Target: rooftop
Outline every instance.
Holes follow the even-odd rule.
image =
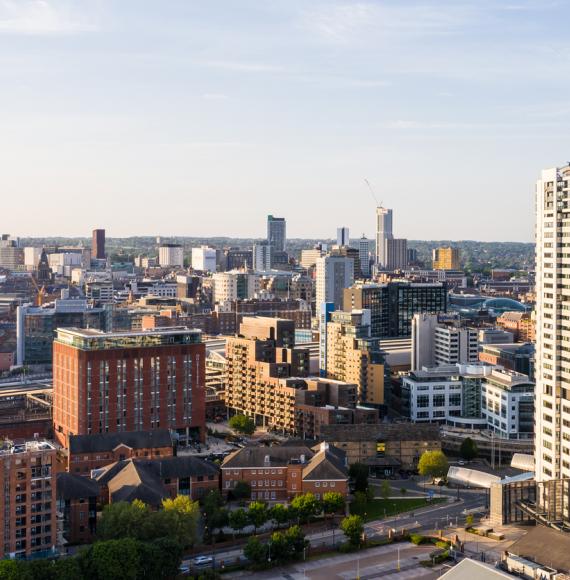
[[[570,552],[570,534],[558,531],[541,525],[531,528],[526,535],[514,543],[508,550],[509,553],[537,562],[555,569],[559,572],[570,573],[570,558],[567,556]]]
[[[148,449],[170,447],[172,446],[172,439],[170,433],[167,429],[157,429],[148,431],[138,431],[84,435],[71,435],[69,439],[69,449],[70,453],[88,453],[110,451],[122,444],[132,449]]]
[[[387,440],[400,441],[438,441],[440,438],[439,427],[437,424],[403,423],[381,423],[379,424],[360,424],[338,425],[321,425],[320,430],[322,439],[330,442],[341,441],[345,442],[352,441],[356,442],[365,441]]]
[[[51,443],[47,441],[38,441],[34,440],[32,441],[28,441],[16,444],[10,441],[6,441],[4,447],[0,448],[0,455],[6,455],[30,452],[38,452],[43,451],[56,450],[56,447]]]

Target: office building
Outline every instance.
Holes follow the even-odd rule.
[[[253,267],[254,271],[259,272],[266,272],[271,270],[272,266],[272,246],[268,243],[257,243],[253,245]]]
[[[430,367],[442,365],[475,363],[478,359],[478,329],[462,327],[458,316],[422,313],[414,316],[412,320],[412,355],[411,370],[419,370],[425,366]]]
[[[178,244],[164,244],[159,247],[159,265],[162,267],[176,267],[181,268],[184,266],[183,247]]]
[[[24,248],[19,247],[19,240],[11,238],[8,234],[2,234],[0,237],[0,269],[13,270],[23,269],[25,259]]]
[[[106,333],[96,329],[58,329],[53,351],[53,416],[55,436],[60,444],[68,448],[70,436],[129,431],[143,431],[162,428],[176,432],[181,440],[203,439],[205,432],[205,410],[204,373],[205,350],[200,331],[183,328],[170,328],[144,332],[128,332]]]
[[[395,281],[385,284],[356,284],[344,290],[343,310],[348,312],[354,309],[359,310],[368,309],[371,314],[371,336],[375,338],[388,338],[411,337],[413,315],[421,313],[443,313],[447,311],[447,288],[445,283],[416,283],[401,281]]]
[[[360,257],[358,248],[347,246],[337,246],[335,245],[330,248],[328,255],[335,257],[337,256],[351,258],[354,263],[354,278],[357,279],[360,275],[361,272]]]
[[[386,238],[385,259],[385,270],[399,270],[404,269],[408,266],[407,245],[407,239]]]
[[[31,271],[37,270],[41,255],[42,255],[42,247],[24,247],[24,263],[26,270]]]
[[[386,266],[386,241],[393,238],[392,225],[392,210],[382,207],[376,207],[376,267],[383,270]]]
[[[371,274],[371,267],[372,259],[374,254],[373,241],[368,239],[363,235],[358,241],[358,248],[360,267],[360,272],[362,277],[369,278]]]
[[[432,255],[433,270],[460,270],[461,266],[460,261],[460,252],[458,248],[446,247],[441,247],[433,250]]]
[[[16,320],[17,344],[17,365],[52,365],[52,348],[56,329],[74,327],[108,330],[112,329],[112,310],[110,305],[95,307],[89,304],[87,300],[79,299],[58,299],[51,303],[38,307],[27,304],[18,307]]]
[[[311,493],[319,500],[327,492],[337,492],[347,497],[349,492],[348,485],[348,471],[344,452],[324,442],[315,447],[303,445],[284,445],[267,448],[259,447],[246,447],[235,452],[226,457],[221,466],[222,493],[229,497],[239,482],[246,482],[251,490],[250,500],[286,502],[301,494]]]
[[[250,299],[255,297],[260,292],[260,277],[256,274],[239,271],[229,271],[231,272],[216,273],[212,275],[213,295],[213,300],[214,304],[222,304],[242,299]]]
[[[242,270],[251,270],[253,267],[253,251],[250,249],[228,248],[223,251],[223,271]]]
[[[94,229],[92,233],[92,252],[91,254],[93,259],[102,260],[106,259],[105,242],[105,229]]]
[[[317,259],[316,268],[316,310],[319,311],[322,303],[329,302],[334,304],[336,309],[341,309],[343,302],[343,292],[354,283],[354,259],[346,256],[336,256],[326,255]]]
[[[53,444],[41,441],[29,441],[18,445],[5,440],[0,448],[0,483],[2,490],[0,497],[0,510],[2,514],[3,537],[0,543],[0,558],[14,558],[18,559],[54,555],[57,535],[56,508],[56,486],[55,477],[56,449]]]
[[[321,244],[311,249],[305,249],[301,251],[300,264],[303,268],[308,269],[315,267],[318,259],[326,253]]]
[[[567,341],[566,335],[570,330],[570,321],[563,314],[568,307],[567,296],[570,286],[566,281],[570,258],[565,251],[570,241],[570,233],[566,225],[569,216],[570,188],[570,164],[565,167],[544,169],[536,185],[536,346],[535,454],[536,476],[538,481],[570,478],[570,391],[567,378],[570,374],[570,358],[565,354]]]
[[[336,242],[338,246],[347,246],[350,244],[349,229],[348,227],[340,227],[338,228],[337,229],[337,242]]]
[[[530,312],[511,312],[507,311],[497,318],[496,325],[500,328],[513,333],[514,340],[520,342],[533,342],[535,339],[535,320]]]
[[[286,248],[286,222],[285,218],[274,217],[273,215],[267,215],[267,242],[272,248],[274,252],[285,252]]]
[[[534,427],[534,404],[535,386],[526,375],[512,371],[496,369],[484,378],[482,389],[482,416],[487,419],[488,430],[493,432],[499,437],[506,439],[528,439],[533,437]]]
[[[327,324],[326,337],[327,345],[324,366],[326,377],[357,385],[357,399],[360,404],[385,405],[385,370],[383,358],[378,343],[378,339],[370,339],[370,312],[366,310],[360,311],[354,310],[350,312],[337,311],[330,314],[330,320]]]
[[[216,258],[216,250],[207,246],[203,245],[201,246],[192,248],[191,258],[192,262],[191,264],[193,269],[194,270],[202,272],[216,272],[217,267]]]

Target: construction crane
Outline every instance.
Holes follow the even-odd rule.
[[[379,203],[376,195],[369,181],[365,178],[364,180],[369,190],[371,195],[373,198],[375,202],[377,207],[382,207],[382,201]]]
[[[37,293],[35,303],[36,301],[36,306],[42,306],[45,297],[46,291],[45,285],[42,285],[41,289],[37,282],[33,275],[31,277],[32,282]]]

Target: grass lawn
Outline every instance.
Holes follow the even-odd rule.
[[[355,505],[354,501],[350,506],[350,513],[362,516],[365,521],[369,521],[383,518],[385,515],[389,516],[404,512],[422,508],[445,500],[441,498],[433,498],[430,502],[425,498],[405,498],[403,499],[375,499],[366,503],[362,506]]]

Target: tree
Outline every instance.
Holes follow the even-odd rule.
[[[269,518],[267,507],[265,503],[259,501],[255,501],[250,503],[247,514],[250,522],[254,527],[254,533],[257,533],[257,528],[261,526],[267,522]]]
[[[420,458],[418,465],[418,472],[423,476],[438,477],[442,477],[447,474],[449,467],[447,458],[442,451],[437,450],[435,451],[425,451]]]
[[[402,487],[401,486],[400,491],[401,495],[404,496],[406,495],[408,490],[406,489],[408,488]]]
[[[333,514],[337,513],[342,510],[345,506],[345,498],[341,493],[337,492],[327,492],[323,495],[322,506],[323,504],[323,509],[326,514]]]
[[[244,415],[238,414],[230,418],[229,422],[229,426],[236,431],[243,434],[248,435],[252,435],[255,430],[255,423],[253,419]]]
[[[99,541],[95,543],[88,552],[90,576],[94,579],[99,580],[136,580],[139,572],[139,542],[130,537],[118,540]]]
[[[266,561],[267,555],[267,550],[266,546],[262,544],[256,536],[251,536],[248,540],[245,546],[243,551],[246,558],[251,562],[255,564],[259,564]]]
[[[290,517],[290,511],[288,507],[282,504],[275,504],[270,511],[270,518],[279,526],[288,522]]]
[[[355,463],[350,466],[349,471],[349,476],[353,483],[354,490],[364,492],[368,489],[368,483],[369,469],[367,465],[360,463]]]
[[[215,529],[222,527],[228,522],[228,515],[226,510],[222,509],[223,503],[223,499],[219,490],[215,489],[210,491],[204,498],[202,504],[202,508],[204,517],[204,521],[206,529],[206,535],[213,533]]]
[[[248,513],[243,509],[241,508],[236,510],[229,512],[229,524],[231,528],[239,532],[245,528],[249,523]]]
[[[0,580],[20,580],[24,578],[32,578],[25,572],[25,562],[23,562],[12,560],[0,560]]]
[[[320,503],[312,493],[310,492],[304,494],[298,495],[291,500],[291,508],[294,509],[302,521],[308,521],[310,518],[319,514],[322,508]]]
[[[357,511],[363,511],[366,505],[368,499],[367,496],[367,492],[357,491],[354,495],[354,499],[353,503],[354,509],[355,507]]]
[[[341,529],[344,533],[348,539],[350,543],[354,546],[358,546],[360,543],[364,529],[363,521],[361,517],[357,515],[353,515],[346,517],[342,520],[340,525]]]
[[[293,556],[298,556],[302,554],[305,549],[309,546],[309,542],[306,538],[300,526],[294,525],[289,528],[285,533],[286,540],[288,544]]]
[[[171,533],[179,544],[183,547],[193,546],[197,539],[197,530],[200,514],[199,506],[198,502],[192,501],[190,497],[185,495],[179,495],[172,499],[167,499],[163,500],[162,505],[164,512],[171,516],[173,527]]]
[[[108,540],[129,538],[144,539],[145,532],[151,512],[147,505],[137,499],[131,503],[123,502],[111,503],[104,507],[102,514],[97,527],[97,535],[99,540]]]
[[[387,480],[383,480],[381,487],[380,493],[384,501],[388,500],[391,494],[391,489],[390,485]]]
[[[460,454],[463,459],[470,461],[478,456],[478,449],[476,443],[470,437],[466,437],[468,438],[464,439],[460,447]]]
[[[239,481],[235,486],[231,492],[232,497],[237,500],[243,499],[247,499],[251,498],[251,486],[245,481]]]
[[[472,526],[474,522],[474,518],[473,514],[468,514],[466,518],[466,525],[467,527],[471,527]]]

